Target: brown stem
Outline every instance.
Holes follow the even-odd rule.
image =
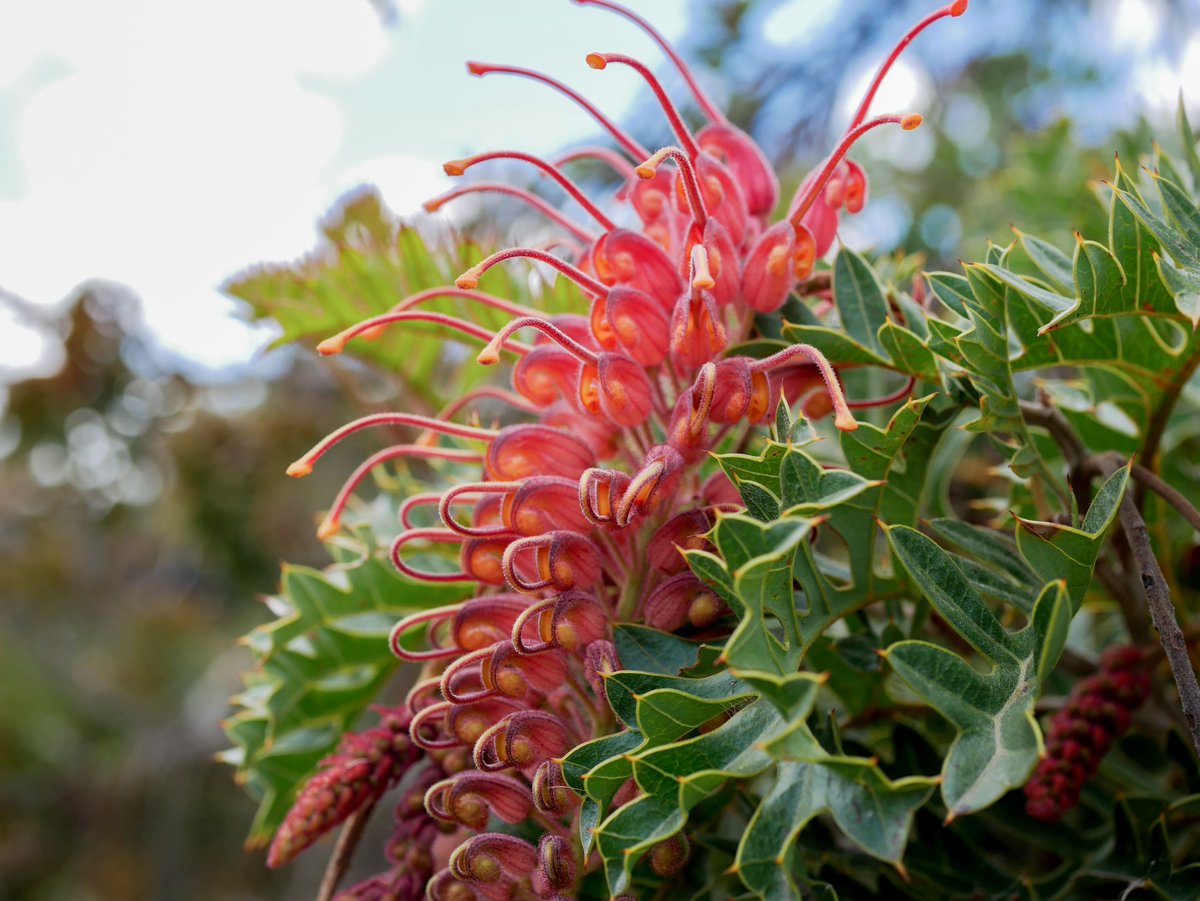
[[[1185,496],[1148,468],[1135,463],[1132,468],[1131,476],[1148,489],[1156,493],[1179,512],[1196,530],[1200,532],[1200,512]]]
[[[332,901],[338,886],[349,867],[368,820],[375,807],[375,802],[371,801],[349,817],[343,826],[333,853],[326,868],[316,901]]]
[[[1157,632],[1178,690],[1186,725],[1198,754],[1200,754],[1200,684],[1191,663],[1187,640],[1179,625],[1165,577],[1154,553],[1147,526],[1133,499],[1127,493],[1122,500],[1118,513],[1120,523],[1135,561],[1154,627]],[[1088,460],[1082,469],[1107,477],[1124,465],[1119,455],[1112,453]]]

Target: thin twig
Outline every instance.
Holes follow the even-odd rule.
[[[332,901],[337,888],[349,867],[368,820],[376,805],[372,800],[349,817],[343,826],[333,853],[326,868],[316,901]]]
[[[1198,531],[1200,531],[1200,512],[1184,495],[1146,467],[1135,463],[1132,468],[1131,474],[1134,479],[1157,494],[1173,507]]]
[[[1190,659],[1187,640],[1178,622],[1165,577],[1153,551],[1147,526],[1131,497],[1127,493],[1123,498],[1118,512],[1119,520],[1136,562],[1152,620],[1179,692],[1182,710],[1195,748],[1200,755],[1200,685]],[[1087,467],[1106,477],[1119,469],[1124,463],[1116,453],[1090,459]]]

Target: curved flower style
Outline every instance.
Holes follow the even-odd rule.
[[[939,19],[964,13],[967,0],[958,0],[917,22],[880,67],[841,141],[801,185],[779,222],[768,221],[779,202],[778,181],[760,149],[713,105],[672,47],[640,16],[610,0],[576,0],[619,14],[654,39],[681,73],[707,123],[693,134],[647,65],[619,53],[588,54],[591,68],[628,67],[645,81],[659,103],[677,142],[651,153],[570,88],[541,73],[513,66],[470,62],[474,75],[508,74],[537,80],[575,101],[593,116],[620,148],[583,151],[554,164],[517,150],[482,153],[445,164],[454,177],[496,159],[523,161],[548,175],[592,220],[586,228],[520,188],[485,181],[442,195],[426,204],[431,211],[469,192],[498,192],[521,198],[560,227],[578,251],[569,259],[527,246],[501,250],[459,276],[455,286],[422,293],[321,343],[321,353],[336,353],[361,333],[416,322],[435,323],[486,343],[476,360],[486,366],[513,356],[512,392],[490,388],[461,399],[439,418],[396,413],[370,415],[334,431],[287,470],[303,477],[332,445],[365,428],[400,424],[424,431],[420,439],[377,452],[352,474],[321,527],[322,537],[334,534],[347,498],[373,466],[408,455],[481,465],[479,479],[405,501],[391,557],[413,579],[478,583],[478,596],[459,604],[410,616],[394,627],[392,650],[427,669],[408,697],[411,741],[439,762],[469,750],[471,764],[430,785],[424,804],[431,819],[468,836],[428,884],[429,898],[559,897],[589,868],[569,839],[578,806],[555,761],[610,721],[599,677],[620,667],[609,624],[639,619],[661,629],[712,628],[728,612],[714,593],[688,571],[679,549],[702,547],[717,510],[741,504],[725,477],[701,478],[700,464],[714,445],[768,420],[782,396],[805,399],[809,415],[833,412],[836,429],[858,427],[836,372],[816,348],[801,343],[761,360],[726,352],[750,336],[756,315],[776,312],[832,245],[840,216],[861,211],[867,196],[866,174],[847,155],[858,139],[882,125],[916,129],[920,115],[867,116],[873,96],[895,58],[920,31]],[[541,261],[575,283],[590,300],[590,310],[552,317],[475,290],[485,271],[517,259]],[[566,176],[564,166],[581,155],[602,159],[628,180],[618,196],[630,210],[607,213]],[[493,430],[450,421],[463,405],[484,396],[502,400],[529,419]],[[509,313],[513,319],[495,335],[469,321],[420,309],[441,296]],[[410,561],[410,545],[450,544],[459,548],[457,572],[426,572]],[[512,824],[532,818],[547,831],[540,845],[486,828],[491,819]],[[687,859],[682,838],[655,855],[655,868],[671,873]],[[413,526],[409,514],[417,505],[437,505],[441,527]],[[878,402],[899,401],[907,390]]]

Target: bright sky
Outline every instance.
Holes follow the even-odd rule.
[[[522,0],[518,5],[485,0],[399,0],[400,22],[385,28],[368,0],[214,0],[204,3],[122,0],[0,4],[0,287],[38,304],[56,304],[89,277],[130,284],[142,298],[149,324],[166,347],[210,365],[243,362],[264,339],[232,318],[234,304],[216,291],[223,279],[255,261],[293,258],[313,246],[316,221],[342,192],[362,182],[378,182],[391,206],[403,214],[446,187],[439,163],[475,150],[507,148],[547,152],[594,133],[590,118],[544,88],[511,77],[471,78],[462,63],[471,58],[542,68],[583,89],[612,115],[621,117],[642,87],[633,73],[619,69],[597,73],[583,63],[587,51],[625,50],[657,64],[662,57],[634,27],[615,16],[560,0]],[[35,360],[39,344],[0,308],[0,370]],[[685,0],[654,0],[653,19],[672,38],[683,32]]]
[[[167,348],[211,366],[245,362],[266,339],[234,319],[235,304],[216,290],[225,278],[256,261],[295,258],[315,243],[315,223],[341,193],[362,182],[378,183],[392,207],[403,214],[446,186],[439,163],[475,150],[509,148],[546,153],[596,133],[589,117],[539,85],[508,77],[471,78],[462,64],[468,59],[515,63],[560,75],[619,120],[645,88],[635,74],[619,67],[596,73],[582,62],[587,51],[623,50],[661,68],[661,54],[634,27],[613,15],[560,0],[397,0],[401,21],[385,28],[368,0],[63,0],[35,3],[0,0],[0,288],[39,304],[56,304],[87,278],[127,283],[141,296],[149,325]],[[1151,41],[1162,26],[1158,0],[1104,0],[1113,46]],[[834,0],[794,0],[765,8],[764,39],[787,45],[835,11]],[[880,106],[921,110],[929,94],[924,72],[907,57],[892,76]],[[1200,75],[1200,43],[1195,39],[1182,71],[1138,71],[1148,103],[1173,103],[1177,85]],[[36,360],[40,346],[0,305],[0,371]],[[685,32],[688,0],[634,0],[672,39]],[[971,6],[981,25],[1000,10],[981,0]]]

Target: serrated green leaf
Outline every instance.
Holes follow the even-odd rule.
[[[1056,523],[1033,522],[1018,518],[1016,540],[1018,550],[1040,579],[1046,581],[1061,580],[1065,583],[1074,610],[1078,610],[1090,584],[1092,571],[1108,531],[1114,522],[1129,479],[1129,467],[1117,471],[1105,481],[1089,508],[1084,521],[1078,529]]]
[[[1040,271],[1062,291],[1072,291],[1074,283],[1073,263],[1070,257],[1048,242],[1035,236],[1024,233],[1013,228],[1023,248]]]
[[[284,567],[281,595],[272,606],[281,613],[278,619],[254,629],[243,641],[254,653],[256,669],[247,675],[247,689],[233,700],[242,708],[226,722],[226,733],[238,750],[231,758],[237,763],[237,778],[261,800],[248,840],[251,847],[266,844],[287,811],[301,782],[336,744],[341,734],[355,723],[400,662],[388,648],[387,637],[392,624],[413,610],[453,603],[467,595],[463,586],[412,582],[394,569],[367,529],[357,533],[370,550],[354,565],[343,565],[323,571],[302,567]]]
[[[1032,710],[1043,681],[1063,651],[1072,609],[1064,582],[1047,584],[1033,603],[1028,625],[1017,633],[1008,633],[975,592],[950,556],[930,539],[910,527],[890,527],[887,534],[898,559],[920,587],[939,615],[992,665],[986,675],[952,652],[923,641],[902,641],[887,650],[888,663],[909,686],[954,725],[958,733],[944,761],[942,795],[952,817],[985,808],[1009,790],[1025,783],[1041,751],[1041,737]]]
[[[1181,268],[1175,265],[1169,257],[1155,255],[1154,259],[1160,278],[1170,293],[1179,312],[1191,322],[1194,331],[1200,323],[1200,270],[1191,268]]]
[[[890,357],[894,368],[900,372],[914,376],[921,380],[936,383],[941,379],[935,356],[926,343],[910,330],[888,319],[881,327],[878,336],[879,342]]]

